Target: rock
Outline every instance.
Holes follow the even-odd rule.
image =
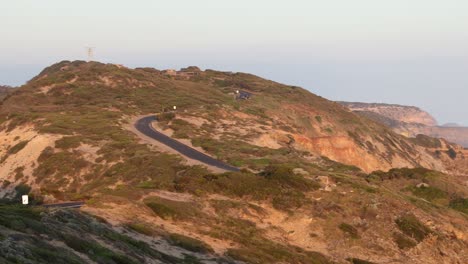
[[[422,188],[423,187],[425,188],[429,187],[429,184],[425,183],[420,183],[415,186],[418,188]]]
[[[299,175],[308,176],[309,174],[308,172],[301,168],[294,168],[293,171],[294,174]]]
[[[315,179],[319,180],[322,186],[321,190],[329,192],[330,191],[332,191],[332,188],[337,186],[332,182],[330,180],[328,176],[317,176],[317,178]]]

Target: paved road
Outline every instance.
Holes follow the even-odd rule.
[[[78,201],[80,202],[68,202],[52,204],[46,204],[40,205],[46,208],[79,208],[84,205],[84,202]]]
[[[228,171],[239,171],[239,168],[234,167],[224,163],[209,156],[197,150],[159,132],[152,127],[151,123],[156,120],[156,116],[148,116],[138,120],[135,124],[135,128],[142,133],[151,138],[156,140],[165,145],[175,150],[188,158],[196,160],[208,165],[212,166]]]

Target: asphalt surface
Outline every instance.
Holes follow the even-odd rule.
[[[135,126],[136,129],[145,135],[173,149],[178,152],[187,157],[201,162],[207,165],[213,166],[227,171],[239,171],[239,168],[234,167],[223,162],[215,159],[195,149],[167,136],[160,132],[154,129],[151,125],[152,122],[157,120],[155,116],[147,116],[136,121]]]
[[[79,208],[84,205],[84,202],[78,201],[80,202],[68,202],[52,204],[46,204],[40,205],[46,208]]]

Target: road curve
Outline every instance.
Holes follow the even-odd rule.
[[[157,120],[155,116],[148,116],[140,119],[136,121],[134,125],[137,130],[147,136],[173,149],[183,155],[187,157],[201,162],[207,165],[213,166],[227,171],[239,171],[239,168],[234,167],[224,163],[224,162],[215,159],[199,151],[176,140],[159,132],[152,127],[151,123]]]
[[[42,207],[49,208],[79,208],[84,205],[84,202],[80,201],[76,202],[68,202],[52,204],[45,204],[41,205]]]

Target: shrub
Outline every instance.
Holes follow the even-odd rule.
[[[372,262],[364,260],[357,258],[348,258],[347,260],[353,264],[374,264],[374,262]]]
[[[441,148],[442,146],[441,142],[439,139],[430,137],[422,134],[418,134],[415,138],[409,138],[411,139],[409,140],[418,145],[429,148]]]
[[[374,179],[384,181],[384,180],[401,179],[401,178],[406,179],[418,179],[422,180],[428,177],[437,175],[437,172],[424,168],[394,168],[387,172],[379,171],[375,171],[367,176],[367,180],[371,180]]]
[[[156,202],[147,202],[146,204],[149,208],[153,210],[153,212],[163,219],[175,218],[179,218],[177,216],[177,212],[171,208],[166,205]]]
[[[156,232],[149,226],[143,223],[139,223],[135,222],[133,223],[129,223],[125,226],[128,227],[130,229],[139,233],[142,234],[149,236],[153,236]]]
[[[356,239],[360,238],[358,231],[356,228],[350,225],[345,223],[341,223],[339,226],[339,227],[341,230],[349,235],[350,235],[351,238]]]
[[[12,155],[18,153],[20,151],[27,145],[29,141],[22,141],[18,143],[12,147],[7,151],[7,154]]]
[[[118,254],[100,245],[93,241],[88,241],[72,235],[63,235],[62,237],[66,245],[75,250],[82,253],[90,255],[91,259],[99,263],[105,263],[128,264],[138,263],[131,258],[124,255]]]
[[[396,222],[397,226],[403,233],[419,242],[423,241],[428,235],[432,233],[432,231],[418,220],[414,215],[410,214],[399,217],[394,221]]]
[[[466,198],[454,198],[456,199],[452,199],[449,204],[449,207],[455,210],[468,214],[468,199]]]
[[[65,137],[61,139],[60,139],[55,142],[55,147],[58,148],[63,149],[67,149],[79,147],[81,142],[81,138],[79,137]]]
[[[446,151],[448,152],[446,152],[448,156],[452,159],[456,159],[457,155],[456,151],[452,148],[448,148],[450,149]]]
[[[144,200],[145,204],[150,208],[160,217],[164,219],[182,220],[186,220],[192,218],[196,218],[200,221],[202,219],[203,215],[196,204],[191,202],[185,202],[169,200],[158,197],[151,197]]]
[[[193,238],[178,234],[170,234],[169,237],[169,241],[174,245],[185,249],[190,251],[204,253],[211,253],[215,251],[209,246],[209,245],[202,241]]]
[[[400,249],[404,249],[411,248],[417,245],[417,243],[412,239],[403,234],[395,232],[393,235],[393,238],[395,242]]]
[[[167,112],[165,113],[160,114],[157,116],[157,120],[160,121],[170,121],[175,118],[175,113],[171,112]]]
[[[426,187],[425,186],[417,187],[413,186],[409,188],[413,195],[424,199],[431,202],[437,200],[442,199],[446,199],[447,197],[447,193],[438,188],[430,186]]]

